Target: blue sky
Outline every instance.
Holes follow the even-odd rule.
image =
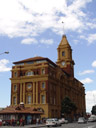
[[[11,52],[8,54],[4,54],[0,55],[0,107],[5,107],[10,104],[10,99],[11,81],[8,79],[11,78],[11,67],[13,62],[32,57],[39,56],[47,57],[56,63],[57,59],[57,48],[62,38],[62,34],[66,34],[68,40],[72,48],[73,52],[73,60],[75,61],[75,65],[74,69],[76,78],[83,82],[86,90],[86,106],[87,112],[90,112],[92,107],[96,102],[96,42],[96,13],[95,15],[96,9],[96,0],[40,0],[4,0],[0,0],[0,53],[7,51]],[[62,25],[62,21],[64,22]]]

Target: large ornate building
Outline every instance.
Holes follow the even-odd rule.
[[[16,62],[12,63],[15,65],[12,68],[12,77],[10,78],[11,82],[11,106],[15,106],[21,103],[22,102],[24,103],[25,107],[29,107],[36,108],[44,112],[42,116],[43,117],[60,117],[61,113],[61,102],[64,98],[66,96],[70,97],[70,98],[76,105],[78,109],[77,108],[76,114],[83,114],[86,112],[85,101],[85,90],[82,83],[74,77],[74,64],[75,64],[72,58],[72,50],[70,45],[69,44],[65,35],[63,35],[60,43],[57,49],[58,53],[58,58],[56,63],[47,58],[41,57],[35,57],[23,60]]]

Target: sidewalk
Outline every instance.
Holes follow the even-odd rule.
[[[8,127],[13,128],[41,128],[47,126],[45,124],[41,124],[35,125],[37,124],[33,124],[31,125],[18,126],[0,126],[0,128],[10,128]]]
[[[27,128],[36,128],[45,127],[47,125],[45,124],[37,124],[39,125],[35,124],[31,124],[33,125],[26,125],[23,127],[27,126]]]

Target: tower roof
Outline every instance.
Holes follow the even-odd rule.
[[[66,45],[70,46],[68,41],[66,35],[64,35],[63,34],[62,39],[59,45],[60,46]]]

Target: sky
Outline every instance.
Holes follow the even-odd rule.
[[[0,107],[5,107],[10,105],[11,87],[11,80],[10,82],[11,74],[11,69],[13,65],[13,62],[19,61],[25,59],[37,56],[47,57],[48,58],[55,62],[57,61],[57,48],[61,40],[63,34],[66,34],[68,41],[72,47],[73,59],[75,61],[74,74],[77,79],[84,83],[85,90],[86,96],[86,111],[91,113],[92,106],[96,104],[96,0],[0,0],[0,103]],[[5,52],[5,51],[9,51],[9,54],[1,54]]]

